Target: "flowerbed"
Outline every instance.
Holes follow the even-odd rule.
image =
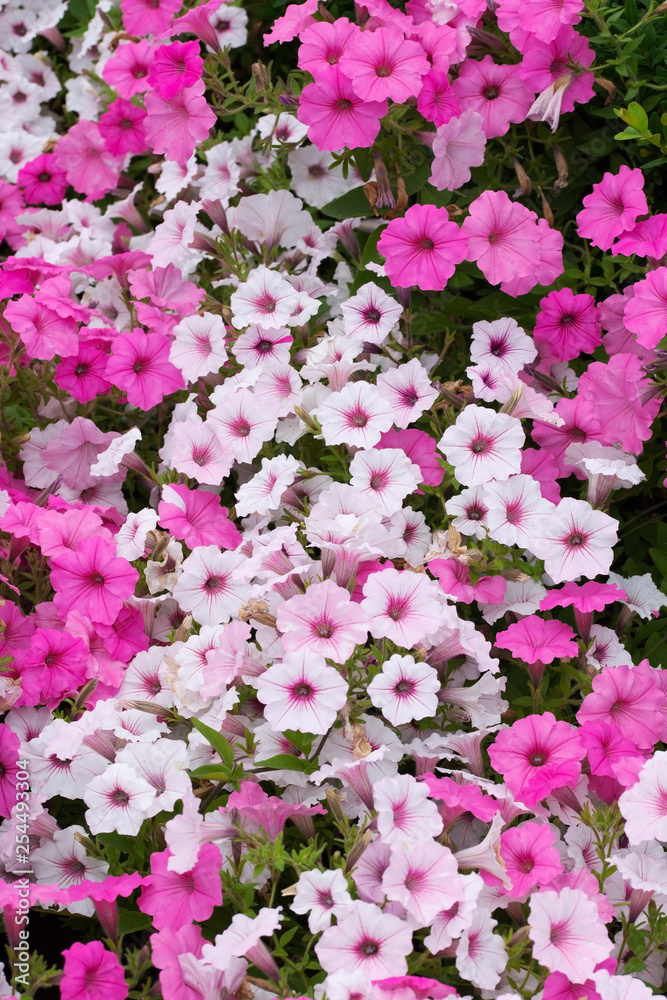
[[[0,889],[8,948],[0,996],[188,1000],[420,1000],[450,997],[642,1000],[662,991],[667,953],[667,682],[663,677],[667,560],[664,409],[667,323],[667,222],[666,5],[638,0],[426,0],[275,4],[148,0],[35,2],[0,9],[0,380],[2,391],[0,494]]]

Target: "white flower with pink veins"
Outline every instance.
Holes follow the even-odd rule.
[[[525,434],[519,420],[505,413],[497,413],[490,409],[473,404],[467,406],[458,416],[455,423],[445,431],[438,445],[449,463],[454,466],[456,478],[462,484],[468,486],[483,485],[494,479],[502,481],[521,471],[521,449],[525,441]]]

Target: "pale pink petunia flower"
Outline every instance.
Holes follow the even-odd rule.
[[[234,458],[238,462],[251,463],[265,442],[271,440],[275,432],[278,420],[275,409],[254,396],[249,389],[244,389],[224,398],[207,414],[206,423],[212,426],[219,438],[229,445]]]
[[[486,909],[479,905],[469,926],[464,929],[456,951],[456,967],[461,976],[473,983],[478,989],[493,990],[497,986],[506,967],[508,958],[503,937],[492,932],[497,923]]]
[[[196,480],[197,483],[219,486],[231,470],[235,456],[229,442],[216,432],[211,425],[203,422],[185,421],[174,424],[172,451],[169,464],[179,472]]]
[[[396,326],[403,312],[403,307],[373,282],[366,282],[356,294],[340,305],[343,316],[343,329],[347,336],[361,343],[381,344]]]
[[[144,508],[142,511],[129,513],[115,537],[116,550],[119,557],[132,561],[141,557],[144,553],[147,534],[157,528],[158,514],[149,508]]]
[[[249,594],[249,588],[233,580],[233,572],[244,559],[242,554],[229,551],[222,553],[216,545],[199,546],[183,562],[182,572],[172,591],[174,596],[183,610],[192,614],[195,621],[202,625],[217,625],[227,621],[237,613]]]
[[[546,890],[532,895],[530,901],[529,936],[533,943],[533,954],[537,961],[551,972],[560,972],[568,976],[571,982],[582,983],[591,978],[597,965],[607,959],[612,951],[613,945],[599,916],[597,904],[582,890],[566,887],[557,892]]]
[[[360,606],[370,621],[368,628],[375,638],[385,637],[407,649],[412,647],[426,636],[436,632],[440,625],[443,603],[439,586],[425,575],[389,568],[370,575],[363,588],[364,599]]]
[[[410,655],[394,654],[383,663],[381,672],[375,676],[368,686],[367,691],[373,705],[381,710],[386,719],[393,725],[400,725],[434,716],[438,707],[438,693],[441,686],[437,671],[426,663],[418,662]]]
[[[193,382],[202,376],[219,371],[227,360],[227,353],[225,347],[225,328],[221,317],[205,312],[201,315],[197,314],[186,317],[179,322],[172,331],[174,339],[170,349],[169,359],[181,372],[188,381]]]
[[[608,572],[613,558],[613,547],[617,540],[617,521],[601,511],[593,509],[587,501],[566,497],[560,501],[552,516],[544,525],[539,539],[540,557],[544,559],[546,571],[555,583],[575,580],[581,576],[591,578]]]
[[[435,841],[420,843],[417,851],[409,843],[393,845],[390,862],[382,877],[382,886],[388,899],[402,904],[418,927],[428,927],[439,912],[458,901],[458,870],[456,860],[450,849]]]
[[[446,430],[437,446],[454,467],[457,480],[467,486],[483,485],[494,479],[503,481],[520,472],[522,446],[525,440],[525,435],[519,420],[505,413],[501,413],[470,403],[458,416],[455,423]]]
[[[381,396],[390,403],[394,412],[394,426],[401,428],[406,428],[418,419],[438,399],[438,391],[433,387],[425,369],[417,359],[413,358],[408,362],[378,375],[377,386]]]
[[[351,474],[350,484],[363,495],[374,498],[385,515],[390,516],[400,509],[402,500],[416,490],[422,480],[421,468],[410,461],[402,449],[385,448],[358,451],[350,463],[349,470]]]
[[[170,264],[181,266],[197,259],[189,244],[193,241],[199,203],[195,202],[189,203],[181,200],[176,203],[173,209],[168,209],[164,214],[163,220],[156,229],[145,251],[152,256],[153,267],[166,267]]]
[[[115,832],[122,835],[137,836],[155,798],[155,790],[144,778],[140,777],[131,766],[121,763],[113,763],[103,773],[95,777],[87,784],[83,797],[88,808],[86,812],[86,821],[91,832],[95,835],[101,832]]]
[[[262,515],[278,509],[282,494],[294,481],[301,466],[298,460],[288,455],[279,455],[271,459],[263,458],[261,469],[252,479],[240,486],[237,492],[235,510],[240,516],[254,513]]]
[[[468,109],[463,111],[459,117],[454,117],[437,128],[432,148],[434,156],[429,182],[438,190],[455,191],[471,179],[471,167],[480,166],[484,160],[487,137],[484,131],[482,115],[474,110]]]
[[[377,828],[384,842],[390,846],[403,842],[427,843],[442,832],[443,822],[436,805],[429,797],[430,793],[428,786],[408,774],[383,777],[373,785],[373,796],[375,808],[377,812]]]
[[[470,348],[471,361],[476,364],[487,362],[495,367],[503,367],[513,374],[517,374],[538,355],[533,341],[518,324],[514,319],[507,317],[491,321],[480,321],[473,324],[473,332]]]
[[[284,655],[282,661],[275,663],[256,680],[257,698],[264,706],[264,716],[275,731],[282,732],[289,730],[325,735],[336,720],[337,712],[346,704],[348,693],[348,684],[336,669],[326,665],[324,657],[306,649]]]
[[[631,846],[635,846],[645,841],[657,840],[662,841],[667,840],[667,751],[658,750],[642,765],[637,782],[623,792],[618,801],[619,809],[625,821],[624,831]]]
[[[231,296],[230,304],[233,316],[232,321],[234,328],[241,329],[255,323],[263,329],[272,329],[291,324],[293,315],[298,303],[298,295],[290,283],[276,271],[271,270],[263,264],[252,270],[247,280],[239,285],[238,289]]]
[[[290,908],[296,913],[301,914],[308,913],[308,925],[311,933],[316,934],[330,926],[332,917],[340,918],[344,913],[344,907],[352,902],[347,881],[340,869],[320,871],[319,869],[302,872],[299,878],[294,899]]]
[[[445,507],[447,514],[454,515],[452,523],[462,534],[482,540],[487,536],[486,523],[489,508],[486,498],[486,488],[482,485],[474,487],[462,490],[459,494],[447,500]]]
[[[370,979],[380,979],[407,973],[407,957],[412,951],[412,928],[406,922],[391,914],[385,913],[375,904],[354,900],[341,914],[340,923],[325,930],[315,948],[319,963],[328,974],[341,969],[348,971],[362,970]]]
[[[288,364],[290,360],[290,350],[293,339],[286,326],[274,329],[253,325],[235,340],[232,349],[234,355],[242,366],[249,369],[256,368],[267,369]]]
[[[484,500],[487,508],[486,521],[490,537],[506,545],[520,545],[540,556],[540,545],[535,543],[540,537],[541,531],[556,508],[554,504],[542,497],[539,485],[531,476],[519,474],[501,482],[491,481],[486,485]]]
[[[317,409],[317,416],[322,427],[322,434],[327,445],[345,444],[363,448],[371,448],[379,442],[382,433],[389,430],[393,423],[393,412],[391,406],[380,394],[377,386],[361,381],[346,384],[341,391],[332,393]]]
[[[277,613],[277,628],[282,634],[283,647],[290,652],[305,650],[327,657],[342,665],[352,655],[357,644],[365,642],[368,631],[368,617],[359,606],[351,601],[349,591],[336,585],[332,580],[310,585],[304,595],[298,594],[279,606]]]

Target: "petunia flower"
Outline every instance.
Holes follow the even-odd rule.
[[[377,244],[378,251],[386,258],[385,270],[392,284],[399,287],[409,287],[417,284],[421,289],[444,290],[448,280],[454,273],[456,266],[465,259],[468,252],[468,242],[464,231],[450,220],[446,210],[432,205],[413,205],[407,211],[404,217],[392,220],[383,232]]]

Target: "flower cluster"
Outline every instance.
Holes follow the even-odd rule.
[[[0,378],[4,407],[0,475],[0,889],[7,937],[16,946],[17,826],[29,823],[30,904],[63,933],[52,969],[33,940],[32,987],[59,985],[64,1000],[160,996],[167,1000],[420,1000],[476,996],[647,1000],[667,980],[667,687],[654,627],[667,597],[626,547],[630,523],[657,509],[644,491],[654,472],[667,364],[667,228],[646,169],[615,160],[589,180],[561,226],[515,155],[520,141],[557,151],[560,191],[567,185],[567,164],[551,136],[565,116],[592,102],[605,115],[587,24],[600,6],[580,0],[415,0],[347,5],[339,17],[317,0],[290,5],[262,37],[287,74],[275,84],[261,61],[261,27],[234,1],[101,0],[85,25],[73,25],[72,5],[26,1],[0,8]],[[661,570],[667,537],[653,524],[647,537]],[[502,172],[509,154],[519,187]]]

